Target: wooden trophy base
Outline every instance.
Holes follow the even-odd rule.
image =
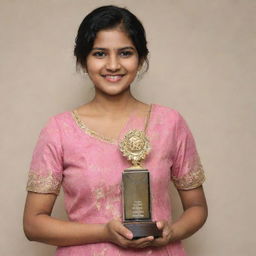
[[[150,236],[154,236],[154,238],[158,238],[158,237],[162,236],[162,231],[157,228],[156,223],[151,221],[139,222],[133,221],[135,222],[124,222],[123,225],[130,230],[133,234],[133,239],[138,239],[144,237]]]

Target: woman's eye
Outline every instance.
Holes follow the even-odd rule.
[[[95,56],[99,58],[105,57],[106,53],[105,55],[105,52],[99,51],[100,52],[95,52],[94,51],[93,56]]]
[[[134,53],[131,51],[124,51],[120,52],[120,55],[123,57],[128,57],[132,55]]]

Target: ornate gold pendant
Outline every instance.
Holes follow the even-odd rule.
[[[144,131],[136,130],[136,129],[128,132],[125,136],[123,140],[119,143],[120,150],[127,159],[132,162],[132,168],[140,168],[141,166],[141,161],[145,159],[147,154],[149,153],[151,149],[150,147],[149,140],[146,136]]]

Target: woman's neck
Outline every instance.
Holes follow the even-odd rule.
[[[117,115],[124,112],[129,112],[135,109],[136,105],[140,102],[138,100],[133,97],[130,91],[126,91],[128,92],[122,94],[113,96],[107,95],[103,95],[96,92],[94,99],[90,102],[90,105],[97,111],[101,113],[113,115]]]

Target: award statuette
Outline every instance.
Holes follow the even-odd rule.
[[[120,150],[127,159],[132,162],[132,166],[124,171],[122,174],[122,184],[123,206],[123,216],[124,226],[128,228],[133,234],[133,239],[149,236],[160,237],[162,232],[157,228],[156,223],[152,221],[151,216],[150,180],[150,175],[148,170],[141,167],[141,162],[150,151],[149,141],[144,132],[145,131],[133,130],[126,134],[124,139],[120,144]]]

